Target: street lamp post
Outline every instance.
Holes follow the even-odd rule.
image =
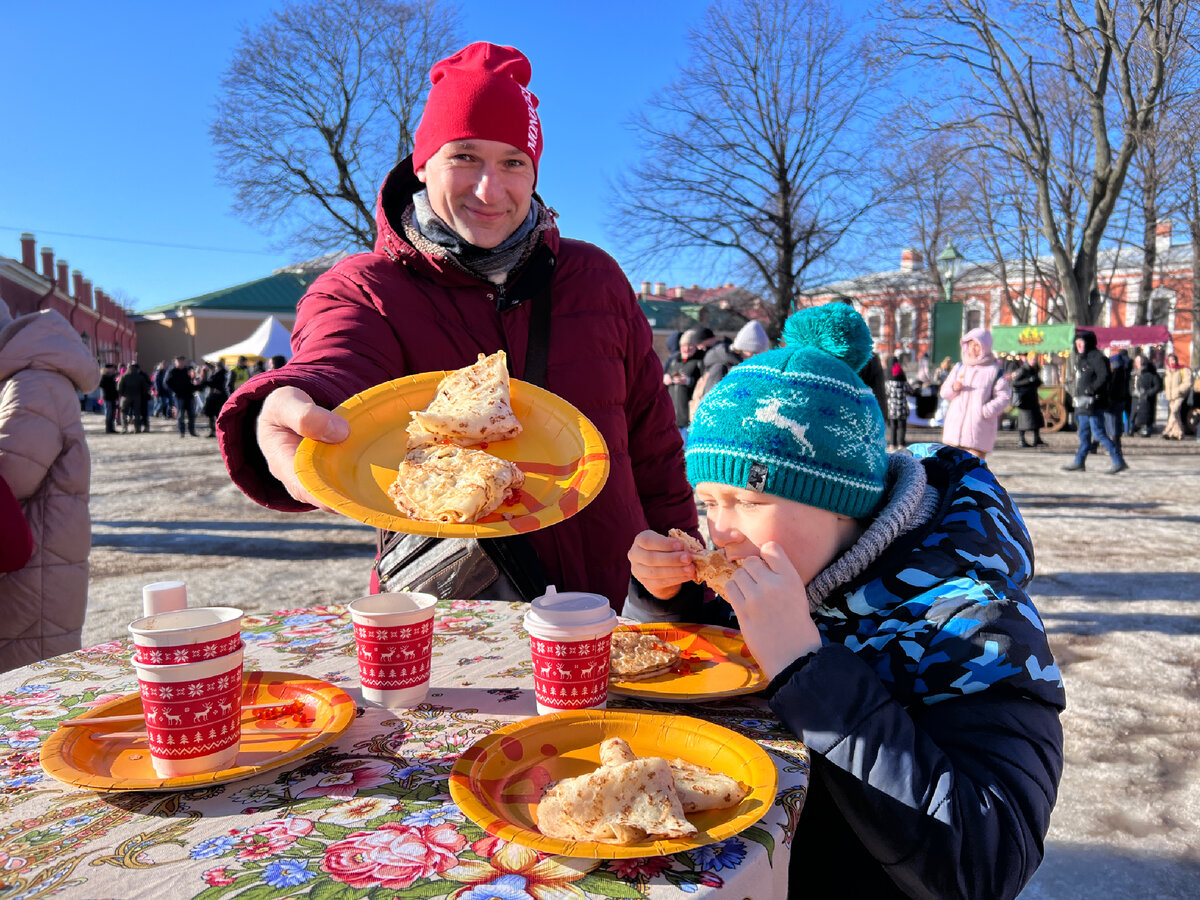
[[[930,346],[932,359],[955,358],[958,352],[958,346],[962,331],[962,319],[961,304],[953,303],[953,288],[964,258],[957,250],[950,240],[936,258],[937,267],[942,279],[944,294],[943,302],[935,304],[930,323]]]
[[[952,302],[954,282],[961,269],[964,257],[957,251],[952,242],[948,240],[946,246],[936,258],[938,270],[942,277],[944,293],[944,301],[948,303]]]

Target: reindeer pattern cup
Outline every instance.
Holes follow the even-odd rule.
[[[233,653],[205,661],[171,665],[146,665],[134,659],[153,768],[160,777],[173,777],[219,771],[234,766],[240,745],[243,647],[239,646]]]
[[[550,585],[545,596],[534,598],[524,619],[525,630],[529,632],[537,712],[542,714],[581,709],[602,709],[606,707],[610,657],[611,634],[616,624],[616,616],[607,599],[600,595],[576,592],[558,592]]]
[[[348,605],[352,619],[364,701],[388,708],[412,707],[424,700],[428,692],[431,670],[433,621],[436,596],[422,593],[391,592],[373,595],[356,600]]]

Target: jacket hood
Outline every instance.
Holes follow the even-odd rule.
[[[1077,329],[1075,333],[1075,338],[1084,340],[1084,354],[1097,349],[1097,338],[1094,332]]]
[[[959,343],[963,345],[972,340],[978,342],[983,352],[979,360],[971,364],[980,365],[995,363],[995,358],[993,354],[993,337],[987,329],[981,328],[975,328],[963,335]],[[963,364],[968,364],[965,359]]]
[[[78,391],[89,392],[99,384],[100,373],[96,361],[66,318],[54,310],[43,310],[18,317],[0,330],[0,379],[7,379],[20,371],[29,369],[59,372],[73,383]]]

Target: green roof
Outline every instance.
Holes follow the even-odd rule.
[[[293,315],[299,301],[307,289],[319,275],[319,271],[280,272],[264,278],[138,312],[139,315],[171,312],[183,308],[217,310],[233,310],[271,314]]]
[[[683,331],[699,325],[707,326],[715,332],[736,332],[748,321],[746,317],[735,311],[702,304],[690,304],[673,301],[639,300],[639,305],[653,328],[660,330]]]

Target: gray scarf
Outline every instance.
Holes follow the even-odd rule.
[[[503,284],[506,275],[522,261],[536,239],[535,231],[539,223],[541,208],[536,199],[532,200],[528,214],[523,222],[505,241],[493,248],[481,248],[471,244],[454,231],[432,210],[426,189],[413,196],[412,217],[405,216],[406,231],[410,221],[414,231],[422,238],[439,249],[466,271],[481,279]]]
[[[924,466],[910,454],[889,454],[885,495],[891,499],[854,545],[816,576],[806,589],[811,610],[817,610],[829,594],[839,586],[845,584],[862,572],[889,547],[896,538],[929,520],[935,512],[940,499],[936,490],[928,486]]]

